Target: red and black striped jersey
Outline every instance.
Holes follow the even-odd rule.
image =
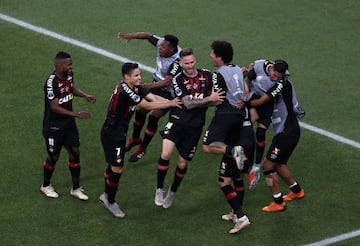
[[[193,78],[186,76],[183,72],[179,73],[173,78],[172,82],[175,92],[175,96],[181,98],[187,95],[191,95],[193,99],[202,99],[210,95],[212,90],[212,74],[210,71],[202,69],[198,69],[198,75]],[[208,107],[196,108],[189,110],[183,105],[181,109],[179,108],[171,108],[169,118],[170,116],[170,121],[189,126],[195,126],[193,127],[203,126],[205,122],[205,116],[207,108]]]
[[[59,119],[63,120],[73,118],[54,113],[51,109],[50,104],[54,99],[58,99],[59,106],[71,111],[73,110],[72,102],[73,100],[73,73],[69,74],[67,78],[64,80],[57,76],[55,72],[49,75],[49,76],[45,82],[44,87],[44,96],[45,94],[44,101],[45,106],[44,117],[44,127],[49,126],[50,123]]]

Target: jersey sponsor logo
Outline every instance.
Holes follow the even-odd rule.
[[[129,87],[128,86],[126,83],[122,83],[122,86],[124,90],[134,102],[139,103],[141,99],[142,98],[138,95]]]
[[[50,75],[46,83],[47,87],[47,98],[50,100],[54,99],[55,97],[53,90],[53,84],[52,84],[55,77],[55,75],[53,74],[51,75]]]
[[[172,83],[174,88],[175,94],[176,96],[180,97],[182,95],[182,91],[179,86],[177,82],[177,79],[181,73],[180,73],[175,77],[173,78]]]
[[[213,87],[215,91],[221,90],[220,89],[220,87],[218,83],[218,77],[216,73],[213,73],[212,78]]]
[[[66,96],[59,99],[59,105],[66,103],[72,100],[73,98],[73,94],[72,93],[67,95]]]
[[[179,64],[176,62],[175,61],[171,70],[170,69],[170,74],[173,76],[175,76],[177,73],[179,69]]]
[[[283,84],[281,83],[277,83],[277,88],[276,86],[275,90],[272,91],[271,94],[274,98],[279,94],[282,92],[283,88]]]

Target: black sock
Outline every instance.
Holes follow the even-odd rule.
[[[161,188],[161,190],[164,186],[164,180],[168,170],[169,166],[169,160],[165,160],[160,157],[158,161],[157,168],[157,188]]]
[[[136,111],[135,113],[135,117],[133,127],[133,131],[132,138],[139,138],[140,136],[141,131],[144,124],[146,120],[146,114]]]
[[[50,181],[53,173],[54,172],[55,164],[55,162],[53,165],[47,161],[44,161],[43,168],[43,187],[49,186],[50,185]]]
[[[68,164],[69,169],[71,174],[72,179],[73,189],[74,190],[80,187],[79,181],[80,179],[80,163],[74,163],[69,161]]]
[[[148,122],[146,130],[145,128],[145,133],[144,138],[141,144],[141,147],[145,150],[151,141],[156,132],[157,131],[159,118],[155,117],[151,115],[148,118]]]
[[[173,183],[171,187],[171,191],[176,192],[185,175],[187,171],[187,167],[183,168],[185,169],[180,169],[177,165],[176,169]]]
[[[294,183],[296,184],[290,187],[291,191],[293,191],[295,193],[300,193],[301,192],[301,188],[299,184],[296,182]]]
[[[115,198],[118,188],[118,186],[121,175],[120,173],[116,173],[111,170],[110,173],[109,177],[106,182],[107,187],[107,191],[108,199],[109,203],[111,204],[115,202]]]
[[[242,210],[241,205],[236,192],[234,190],[231,185],[228,185],[221,188],[226,198],[232,209],[236,214],[238,218],[242,217],[244,214]]]
[[[245,194],[244,181],[242,180],[234,180],[234,189],[237,194],[241,207],[243,204],[244,192]]]

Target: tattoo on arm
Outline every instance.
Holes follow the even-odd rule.
[[[192,96],[190,95],[186,95],[188,96],[184,96],[182,99],[183,102],[185,107],[190,110],[191,109],[205,107],[210,106],[211,102],[208,97],[206,97],[203,99],[192,99]]]

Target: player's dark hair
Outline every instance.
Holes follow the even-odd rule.
[[[126,62],[128,63],[124,63],[122,67],[122,76],[124,77],[126,75],[131,75],[131,73],[133,70],[138,68],[140,66],[136,63]]]
[[[185,48],[181,50],[180,54],[180,58],[187,56],[192,55],[194,54],[193,50],[190,48]]]
[[[173,35],[169,34],[168,34],[164,36],[164,39],[170,43],[170,46],[174,48],[175,52],[179,51],[177,49],[179,41],[177,37]]]
[[[60,51],[56,54],[55,59],[64,59],[71,58],[70,54],[67,53],[63,51]]]
[[[285,74],[286,70],[288,70],[288,66],[287,62],[286,62],[282,60],[276,60],[273,66],[274,71],[276,71],[282,74]]]
[[[217,57],[221,57],[224,63],[227,64],[231,62],[233,58],[233,49],[231,43],[230,43],[226,41],[222,41],[216,40],[218,41],[214,41],[211,45],[211,47],[214,53]]]
[[[274,61],[276,65],[277,62],[278,63],[282,63],[286,66],[286,70],[289,70],[289,66],[287,62],[284,60],[279,59]]]

